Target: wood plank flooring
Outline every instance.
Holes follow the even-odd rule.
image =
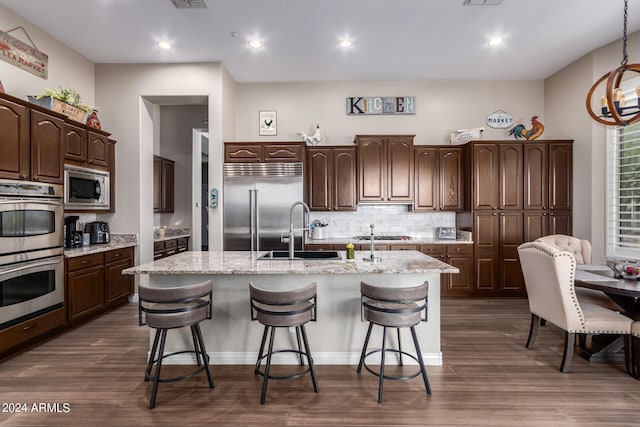
[[[10,403],[27,404],[27,413],[0,412],[0,426],[175,426],[198,425],[234,426],[542,426],[640,426],[640,382],[628,376],[622,363],[588,363],[575,354],[570,374],[559,373],[563,341],[562,332],[551,325],[540,329],[534,351],[524,349],[530,319],[525,299],[442,300],[442,336],[443,366],[427,366],[433,394],[426,396],[420,377],[409,381],[385,381],[384,402],[377,404],[377,378],[367,373],[357,375],[354,366],[317,366],[320,394],[313,393],[309,377],[290,381],[270,382],[266,405],[259,404],[261,378],[254,377],[251,366],[213,365],[216,389],[208,389],[204,375],[183,382],[160,385],[156,409],[147,408],[151,385],[142,381],[148,345],[148,328],[137,326],[137,305],[129,304],[0,363],[0,410],[7,410]],[[58,413],[52,405],[44,412],[32,412],[33,403],[59,403]],[[168,375],[189,367],[171,366]]]

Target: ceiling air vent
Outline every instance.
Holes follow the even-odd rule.
[[[463,5],[464,6],[480,6],[497,5],[501,4],[503,0],[464,0]]]
[[[207,4],[206,4],[205,0],[171,0],[175,7],[181,9],[196,9],[207,8]]]

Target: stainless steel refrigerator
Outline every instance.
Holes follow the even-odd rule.
[[[288,236],[290,208],[294,202],[303,200],[303,163],[224,163],[223,205],[224,212],[223,225],[223,250],[233,250],[260,251],[264,250],[287,249],[289,244],[281,242],[281,235]],[[294,228],[298,229],[302,228],[304,214],[301,206],[297,206],[294,211]],[[300,250],[302,242],[302,231],[296,231],[295,248]]]

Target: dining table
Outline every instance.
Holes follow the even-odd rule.
[[[577,266],[575,277],[575,286],[597,290],[601,291],[622,308],[625,315],[636,321],[640,321],[640,279],[615,277],[613,271],[607,266],[586,264]],[[604,341],[597,343],[589,350],[583,351],[583,356],[591,361],[610,359],[610,355],[624,348],[625,352],[624,357],[627,370],[634,378],[640,379],[640,338],[630,336],[629,346],[624,346],[624,337],[618,337],[612,341]]]

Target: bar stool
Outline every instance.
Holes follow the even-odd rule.
[[[363,320],[369,321],[369,325],[357,371],[361,372],[363,366],[367,371],[379,377],[378,404],[382,402],[383,386],[383,379],[406,380],[422,375],[427,394],[432,394],[414,326],[426,320],[428,289],[428,281],[421,285],[414,287],[393,288],[372,286],[361,281],[361,315]],[[385,356],[387,352],[397,353],[399,357],[399,365],[403,365],[402,355],[407,356],[418,362],[419,369],[415,372],[405,376],[392,376],[384,374]],[[415,348],[416,356],[402,350],[400,338],[400,328],[410,328]],[[374,323],[383,327],[382,342],[382,348],[367,352],[370,337]],[[385,347],[387,328],[393,328],[397,329],[398,349],[390,349]],[[365,359],[371,355],[380,352],[381,359],[378,373],[368,366]]]
[[[301,289],[286,291],[273,291],[257,288],[250,281],[251,320],[256,320],[264,325],[264,330],[254,372],[257,375],[264,376],[260,404],[265,403],[268,379],[284,380],[298,378],[310,373],[312,381],[314,393],[319,391],[311,354],[304,325],[310,321],[316,321],[316,283],[314,282]],[[306,370],[291,375],[281,376],[275,376],[270,373],[272,355],[276,353],[295,353],[299,357],[300,366],[304,366],[303,355],[307,360],[308,366]],[[295,326],[297,343],[297,349],[287,349],[273,350],[275,333],[277,328],[289,328]],[[266,358],[264,372],[260,370],[261,362]],[[265,355],[265,346],[268,333],[269,337],[268,349]],[[302,337],[303,349],[299,338]]]
[[[200,328],[199,323],[205,319],[211,319],[212,315],[211,311],[212,281],[210,280],[199,284],[187,286],[164,288],[149,287],[141,284],[139,286],[139,326],[147,325],[156,330],[148,363],[145,372],[145,382],[153,379],[153,386],[149,406],[152,410],[155,406],[158,386],[159,382],[174,382],[190,378],[205,370],[210,388],[214,388],[214,382],[209,367],[209,360]],[[199,368],[183,376],[172,378],[160,378],[162,362],[165,358],[184,353],[194,353]],[[173,352],[165,355],[164,351],[168,329],[180,328],[190,326],[194,349]],[[154,375],[151,374],[154,363],[156,366]],[[160,346],[158,351],[158,342]]]

